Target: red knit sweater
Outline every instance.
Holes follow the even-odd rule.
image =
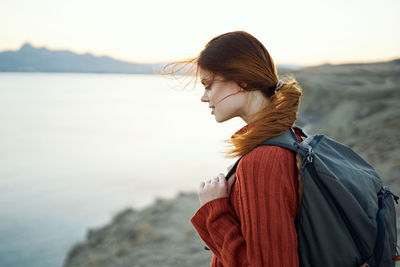
[[[236,180],[232,188],[230,196],[215,199],[206,203],[198,209],[191,219],[191,222],[202,239],[211,250],[213,254],[210,266],[214,267],[229,266],[242,266],[295,267],[299,266],[297,247],[297,235],[294,223],[295,219],[298,199],[297,192],[297,172],[295,152],[276,146],[261,146],[255,148],[241,159],[236,170]],[[242,133],[248,130],[251,124],[240,128],[236,133]],[[299,140],[302,138],[296,133]]]

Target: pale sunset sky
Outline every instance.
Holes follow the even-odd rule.
[[[243,30],[253,35],[263,43],[277,64],[290,64],[315,65],[327,63],[337,64],[342,63],[383,61],[400,58],[400,0],[337,0],[255,1],[215,0],[185,1],[171,0],[167,1],[103,0],[1,0],[0,5],[0,50],[17,50],[24,42],[29,42],[34,46],[52,49],[67,49],[77,53],[91,53],[99,56],[106,55],[117,59],[141,63],[162,62],[196,56],[210,39],[225,32]]]

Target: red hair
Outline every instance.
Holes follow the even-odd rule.
[[[234,81],[247,91],[260,90],[265,97],[270,99],[271,103],[266,107],[255,114],[258,119],[254,121],[248,131],[242,134],[235,134],[226,142],[234,146],[227,153],[227,157],[236,157],[241,156],[249,152],[260,143],[265,140],[281,134],[294,125],[297,117],[302,91],[295,78],[289,76],[280,78],[285,82],[277,93],[274,91],[279,79],[276,67],[270,55],[262,43],[249,33],[242,31],[235,31],[222,34],[211,39],[197,57],[191,58],[169,63],[163,67],[162,75],[172,75],[182,71],[185,67],[189,66],[184,75],[188,76],[195,72],[195,84],[199,76],[199,69],[205,70],[213,74],[218,74],[224,77],[224,79]],[[172,65],[172,70],[168,72],[166,69]]]

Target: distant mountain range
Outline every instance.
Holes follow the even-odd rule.
[[[154,70],[160,70],[167,62],[162,62],[151,64],[143,64],[117,60],[107,56],[95,56],[89,53],[79,54],[66,50],[50,50],[44,47],[39,48],[33,46],[29,43],[24,43],[19,50],[13,51],[14,50],[0,52],[0,72],[67,72],[100,73],[119,73],[142,74],[154,74]],[[301,65],[289,64],[278,65],[278,68],[297,70],[303,68]]]
[[[89,53],[79,54],[66,50],[50,50],[44,47],[39,48],[35,47],[28,43],[24,43],[18,51],[8,51],[0,52],[0,72],[70,72],[105,73],[120,73],[153,74],[155,69],[160,69],[165,63],[145,64],[135,63],[117,60],[107,56],[95,56]]]

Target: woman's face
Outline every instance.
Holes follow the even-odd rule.
[[[246,94],[244,94],[245,90],[239,86],[236,82],[224,80],[222,76],[216,74],[213,80],[213,75],[209,72],[204,71],[200,71],[200,78],[202,83],[205,87],[205,91],[200,100],[203,102],[208,102],[210,108],[212,108],[211,114],[214,114],[217,122],[223,122],[237,116],[242,117],[246,101]]]

